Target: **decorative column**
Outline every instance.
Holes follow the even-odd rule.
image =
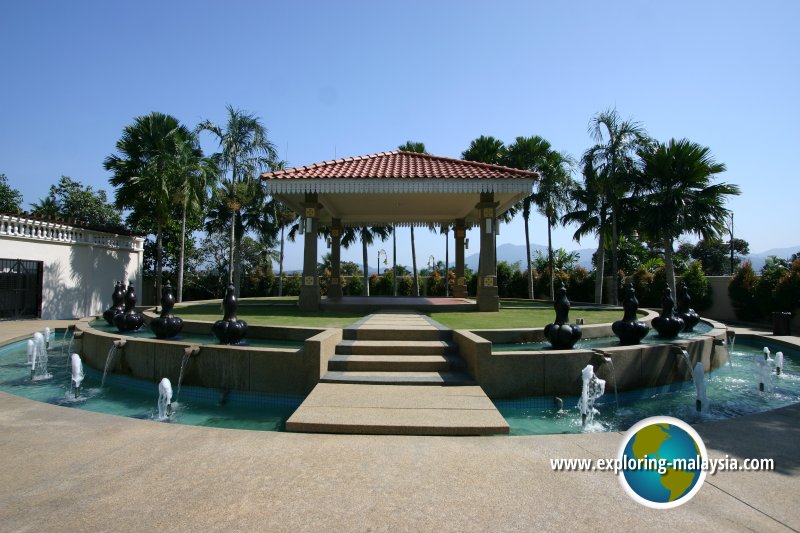
[[[328,298],[341,298],[343,294],[340,266],[341,237],[342,233],[341,219],[333,219],[330,232],[331,246],[331,275],[328,286]]]
[[[494,196],[492,192],[480,194],[480,202],[477,206],[480,214],[480,252],[477,294],[478,311],[499,311],[499,299],[496,278],[496,251],[495,247],[496,219],[496,208],[498,204],[494,202]]]
[[[464,298],[468,296],[465,278],[465,251],[464,247],[466,230],[464,219],[458,219],[455,223],[454,237],[455,241],[455,283],[453,289],[453,296],[457,298]]]
[[[304,226],[304,257],[302,283],[299,300],[299,309],[309,311],[318,311],[320,302],[320,291],[317,270],[317,244],[319,204],[315,193],[306,193],[305,197],[303,217],[301,221]]]

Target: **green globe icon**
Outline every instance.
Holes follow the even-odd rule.
[[[707,458],[705,446],[696,431],[683,421],[670,417],[659,416],[643,420],[634,425],[626,434],[620,447],[619,458],[623,469],[620,474],[620,480],[624,488],[633,499],[649,507],[656,508],[671,508],[682,504],[691,499],[701,487],[706,475],[701,463]]]

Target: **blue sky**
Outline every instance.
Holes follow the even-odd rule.
[[[795,1],[547,2],[211,2],[207,1],[61,2],[3,2],[0,12],[0,169],[23,194],[26,206],[44,196],[62,174],[111,192],[102,163],[131,119],[154,110],[172,114],[191,127],[201,120],[223,121],[226,103],[257,114],[269,128],[270,137],[292,166],[389,150],[409,139],[423,141],[431,153],[457,158],[473,138],[486,134],[511,142],[517,135],[541,135],[559,149],[578,156],[591,145],[587,124],[596,112],[615,106],[623,117],[639,120],[657,140],[685,137],[707,146],[729,170],[720,179],[740,185],[744,195],[731,201],[738,236],[749,241],[754,252],[800,244],[796,212],[800,190],[794,156],[800,146],[800,113],[797,99],[800,76],[800,3]],[[430,255],[444,257],[442,238],[420,230],[417,254],[421,264]],[[571,227],[554,232],[554,245],[570,249],[595,247],[594,241],[573,242]],[[502,231],[497,243],[525,243],[521,220]],[[398,233],[398,262],[410,265],[407,228]],[[531,225],[533,242],[546,243],[545,219],[535,216]],[[288,248],[288,266],[300,266],[299,244]],[[359,249],[344,255],[360,261]]]

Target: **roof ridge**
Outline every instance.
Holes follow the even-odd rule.
[[[340,158],[320,162],[302,166],[268,172],[261,174],[260,178],[265,179],[283,176],[305,171],[333,166],[340,164],[367,160],[396,155],[408,156],[447,163],[452,163],[499,171],[519,175],[517,176],[539,177],[538,173],[534,172],[501,165],[466,160],[447,157],[424,153],[398,150],[387,151],[365,155]]]
[[[417,156],[425,157],[431,159],[440,160],[450,162],[464,163],[482,167],[506,171],[510,171],[527,175],[534,174],[538,175],[538,173],[501,165],[468,160],[462,159],[458,159],[449,157],[426,153],[406,151],[404,150],[396,150],[397,153],[407,154]]]

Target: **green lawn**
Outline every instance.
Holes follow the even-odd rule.
[[[341,327],[349,325],[363,318],[363,314],[351,312],[305,312],[292,305],[284,304],[297,302],[297,297],[285,297],[281,298],[248,298],[240,300],[237,317],[254,325],[325,327]],[[502,329],[543,327],[554,320],[555,314],[550,303],[532,302],[528,300],[503,300],[501,305],[527,307],[523,309],[501,309],[498,313],[484,312],[436,312],[428,313],[433,319],[452,329]],[[215,321],[223,317],[220,300],[205,302],[181,304],[175,308],[176,315],[189,319]],[[570,314],[571,322],[580,317],[584,318],[586,324],[608,323],[621,319],[622,310],[585,310],[573,308]]]
[[[555,313],[552,308],[533,308],[529,309],[501,309],[498,313],[488,312],[437,312],[429,313],[429,316],[440,323],[452,329],[505,329],[542,327],[554,321]],[[623,311],[617,310],[571,310],[570,315],[570,321],[574,323],[575,318],[584,318],[586,324],[609,323],[621,319]]]
[[[244,320],[249,324],[256,325],[285,326],[330,327],[343,327],[362,319],[363,314],[348,312],[304,312],[293,306],[240,306],[237,311],[238,318]],[[221,304],[198,304],[176,309],[176,314],[187,319],[214,321],[222,318]],[[244,299],[243,303],[249,302]]]

